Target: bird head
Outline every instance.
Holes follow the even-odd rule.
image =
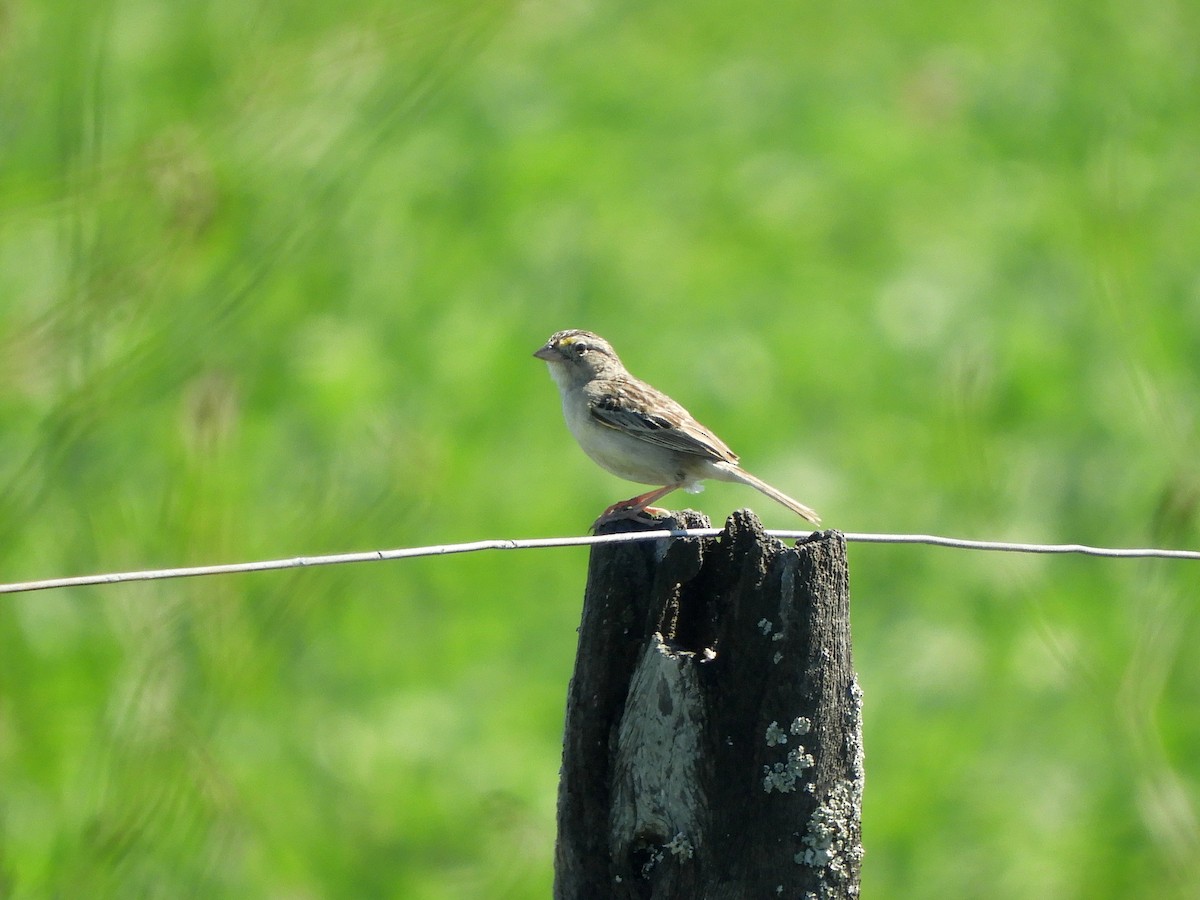
[[[599,336],[591,332],[580,330],[564,330],[554,334],[532,355],[547,362],[552,375],[561,386],[568,387],[585,383],[598,377],[605,377],[622,370],[620,361],[610,344]]]

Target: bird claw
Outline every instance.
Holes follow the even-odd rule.
[[[649,506],[667,494],[681,487],[683,483],[673,483],[626,500],[620,501],[607,508],[591,526],[593,533],[602,525],[612,521],[629,519],[645,523],[652,523],[662,516],[670,515],[669,511]]]
[[[591,524],[590,531],[595,534],[601,526],[614,521],[628,520],[645,524],[654,524],[662,518],[669,517],[671,512],[663,508],[639,506],[632,505],[632,501],[623,501],[608,508]]]

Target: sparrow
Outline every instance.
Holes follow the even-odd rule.
[[[585,453],[605,470],[630,481],[658,486],[653,490],[610,506],[593,524],[593,530],[613,519],[636,518],[663,512],[649,505],[680,487],[692,493],[702,491],[705,478],[749,485],[814,524],[821,522],[815,511],[741,468],[738,456],[718,437],[669,396],[631,375],[609,343],[598,335],[584,330],[557,331],[532,355],[547,362],[551,376],[559,388],[566,425]]]

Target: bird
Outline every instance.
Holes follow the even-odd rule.
[[[587,456],[608,471],[628,481],[659,486],[653,490],[611,505],[593,524],[592,529],[615,519],[638,518],[664,512],[649,505],[681,487],[691,493],[702,491],[705,479],[749,485],[815,525],[821,522],[817,512],[741,468],[738,456],[719,438],[671,397],[631,375],[607,340],[590,331],[571,329],[555,332],[532,356],[545,361],[560,392],[564,417],[569,430]]]

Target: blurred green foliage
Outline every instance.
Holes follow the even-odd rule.
[[[411,0],[288,3],[8,0],[0,15],[0,580],[581,531],[600,509],[632,489],[594,468],[568,439],[553,386],[531,352],[556,328],[589,327],[611,339],[634,371],[677,396],[740,451],[748,468],[820,509],[830,527],[1120,545],[1200,546],[1200,55],[1200,6],[1186,0],[875,4]],[[8,596],[0,600],[0,895],[16,897],[546,897],[550,889],[561,718],[587,557],[580,551],[537,551]],[[1193,563],[983,556],[926,547],[852,547],[856,659],[867,698],[866,897],[1183,898],[1200,892],[1200,569]],[[722,485],[691,501],[716,518],[749,503],[774,527],[801,525],[748,490]]]

